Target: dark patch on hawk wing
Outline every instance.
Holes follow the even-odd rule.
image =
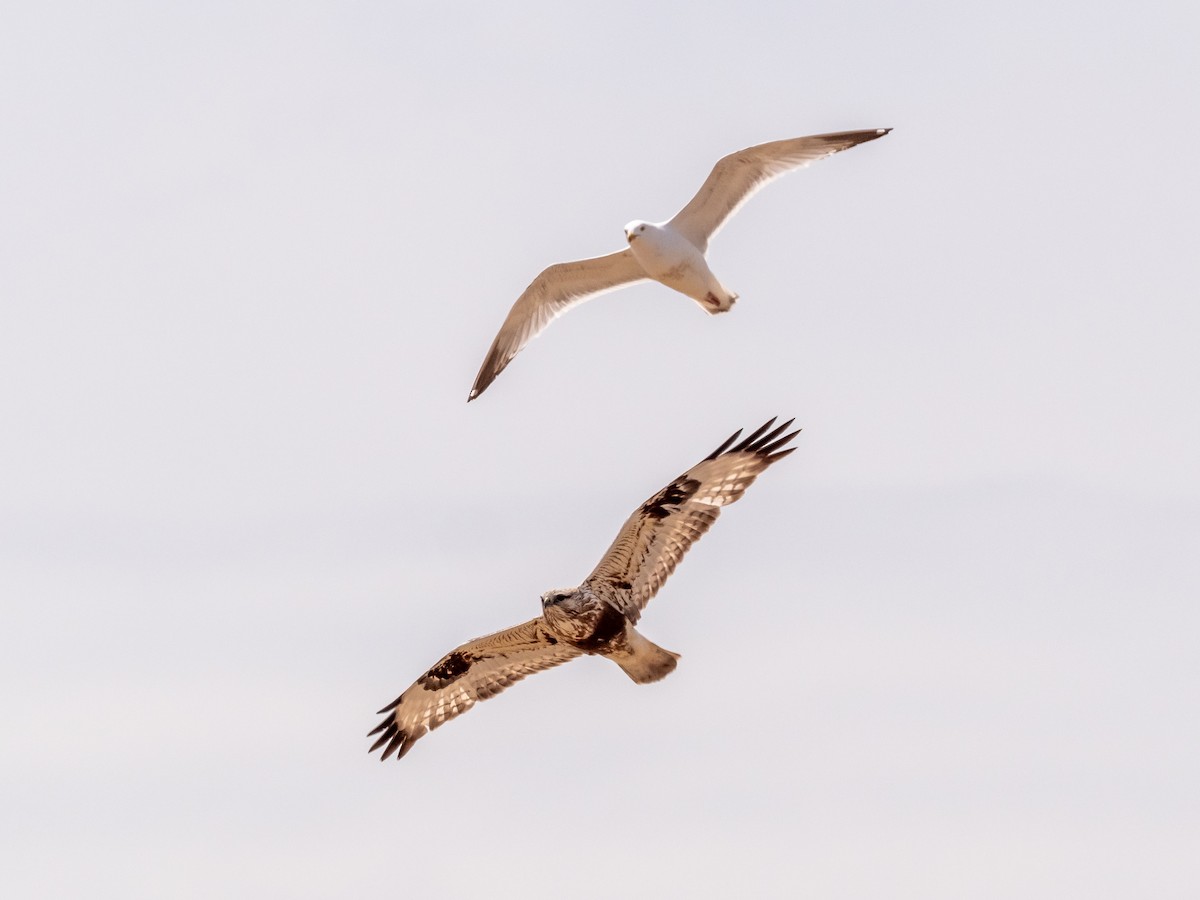
[[[673,510],[693,495],[700,486],[700,482],[682,477],[673,482],[644,504],[641,508],[643,514],[656,519],[663,519],[670,515]]]
[[[705,459],[651,498],[630,516],[588,581],[603,581],[618,589],[618,601],[631,622],[636,623],[641,612],[675,568],[692,544],[704,534],[720,514],[721,508],[738,500],[763,470],[792,452],[793,448],[783,449],[800,430],[784,434],[794,419],[773,428],[774,418],[735,445],[742,431],[736,432]],[[620,588],[621,583],[630,584],[627,589]]]
[[[399,759],[406,754],[415,741],[447,721],[469,710],[476,702],[494,696],[526,676],[561,664],[580,655],[582,651],[556,640],[548,632],[541,617],[521,625],[468,642],[445,656],[393,702],[378,712],[390,714],[367,735],[380,735],[370,748],[371,753],[383,746],[382,760],[395,753]]]
[[[718,161],[696,195],[667,223],[689,239],[703,252],[711,239],[734,212],[759,189],[779,176],[853,146],[882,137],[890,132],[891,128],[823,134],[764,143],[729,154]]]
[[[471,665],[471,658],[457,649],[449,654],[416,681],[426,690],[432,691],[447,686],[469,670]]]

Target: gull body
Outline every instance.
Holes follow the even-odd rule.
[[[707,313],[714,314],[727,312],[737,299],[737,295],[725,288],[710,270],[702,250],[668,223],[655,224],[636,220],[625,226],[626,238],[633,256],[648,277],[695,300]]]

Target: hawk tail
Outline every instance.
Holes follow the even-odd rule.
[[[670,674],[676,667],[680,655],[660,647],[647,639],[631,627],[626,632],[626,648],[605,654],[620,666],[625,673],[636,683],[643,684],[655,682]]]

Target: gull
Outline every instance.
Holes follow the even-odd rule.
[[[625,226],[626,248],[603,256],[552,265],[538,275],[512,306],[485,358],[467,400],[478,398],[519,351],[556,317],[589,298],[650,278],[696,301],[709,314],[727,313],[738,297],[715,278],[705,259],[708,243],[730,217],[754,193],[776,177],[853,146],[884,136],[890,127],[801,137],[755,145],[720,158],[695,196],[671,219],[661,224],[635,220]]]
[[[738,500],[761,472],[796,449],[786,447],[800,430],[785,434],[793,420],[773,428],[773,418],[735,445],[740,429],[697,464],[648,499],[632,513],[593,572],[576,588],[551,590],[541,596],[542,615],[520,625],[465,643],[446,655],[378,714],[386,716],[367,736],[380,735],[369,751],[383,747],[382,760],[394,754],[401,759],[422,736],[523,678],[587,654],[610,658],[638,685],[658,681],[676,668],[679,655],[656,645],[635,629],[642,612],[691,546],[709,529],[724,507]]]

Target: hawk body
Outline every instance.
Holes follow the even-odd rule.
[[[627,621],[611,598],[602,595],[613,592],[601,590],[599,597],[590,584],[585,584],[567,591],[552,591],[542,596],[543,616],[547,625],[561,640],[587,653],[604,653],[623,633]]]

